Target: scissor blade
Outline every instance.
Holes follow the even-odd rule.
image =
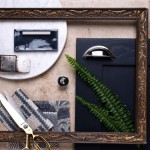
[[[12,118],[21,129],[23,127],[21,125],[26,122],[24,120],[17,112],[9,103],[6,99],[1,93],[0,95],[0,100],[2,104],[5,108]]]
[[[5,90],[4,93],[4,94],[7,100],[11,105],[24,120],[25,120],[25,118],[20,109],[17,105],[13,99],[9,94],[9,92],[8,94]]]

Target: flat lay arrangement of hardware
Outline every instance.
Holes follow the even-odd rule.
[[[147,119],[150,115],[147,108],[149,95],[149,87],[148,72],[150,63],[149,60],[148,45],[150,41],[148,38],[148,8],[61,8],[60,0],[56,0],[52,5],[52,0],[44,0],[48,2],[43,4],[42,8],[36,7],[28,8],[20,6],[18,1],[8,8],[0,8],[0,21],[1,29],[0,41],[1,46],[0,51],[0,150],[2,142],[6,148],[2,148],[2,150],[33,150],[54,150],[64,149],[73,150],[88,149],[97,150],[109,150],[113,149],[146,150],[150,149],[150,142],[146,135],[150,136],[149,125]],[[113,34],[113,26],[115,31],[118,27],[118,22],[123,20],[120,30],[126,26],[136,29],[136,38],[133,32],[130,34],[131,38],[124,32],[118,36],[118,32]],[[104,30],[104,23],[107,30]],[[124,29],[127,33],[127,28]]]

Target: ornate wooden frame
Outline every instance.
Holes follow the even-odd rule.
[[[41,9],[37,8],[29,9],[17,9],[11,8],[7,9],[0,9],[0,20],[19,19],[42,19],[73,20],[135,20],[137,29],[137,40],[136,45],[137,43],[136,58],[136,108],[136,133],[128,133],[106,132],[69,132],[65,133],[57,132],[58,133],[50,132],[40,132],[38,133],[51,142],[72,143],[115,143],[124,144],[122,143],[131,144],[145,144],[146,142],[147,135],[146,129],[147,131],[147,49],[148,27],[148,10],[144,8],[136,8],[132,9],[132,8],[128,9],[124,8],[119,9],[105,8],[107,9],[95,8],[71,8]],[[0,142],[11,141],[20,141],[25,140],[25,132],[18,132],[0,131]]]

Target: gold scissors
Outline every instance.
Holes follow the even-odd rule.
[[[41,150],[41,149],[37,142],[36,143],[36,139],[38,139],[45,143],[47,148],[47,150],[51,150],[51,147],[47,140],[43,138],[43,137],[39,135],[35,135],[33,132],[33,131],[29,125],[28,124],[22,117],[13,107],[9,102],[9,99],[11,99],[11,95],[10,97],[9,95],[6,91],[5,94],[5,98],[1,93],[0,96],[0,100],[2,104],[5,108],[12,118],[20,128],[24,130],[26,134],[26,144],[24,148],[21,150],[30,150],[30,137],[34,138],[33,139],[33,143],[35,150]]]

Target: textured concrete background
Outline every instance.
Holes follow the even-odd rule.
[[[56,63],[52,68],[42,75],[35,78],[29,80],[19,81],[15,81],[0,79],[0,92],[7,89],[11,94],[19,87],[23,89],[31,99],[36,100],[60,100],[58,99],[66,100],[70,100],[71,104],[71,131],[74,131],[74,122],[75,118],[74,113],[75,104],[74,106],[75,84],[75,73],[68,64],[65,59],[64,54],[68,54],[75,57],[76,43],[76,38],[132,38],[136,38],[136,30],[133,22],[102,22],[98,23],[94,22],[93,23],[83,22],[68,22],[68,36],[66,44],[63,52],[60,57]],[[125,7],[145,7],[149,8],[150,0],[94,0],[60,0],[63,7],[97,7],[99,8],[110,7],[120,8]],[[58,85],[57,82],[58,77],[62,75],[69,77],[70,81],[67,90],[61,90]],[[69,150],[73,149],[73,146],[65,144],[59,149]],[[0,146],[0,150],[5,150],[7,149],[5,144],[1,143]],[[0,123],[0,130],[6,130],[4,126]]]

